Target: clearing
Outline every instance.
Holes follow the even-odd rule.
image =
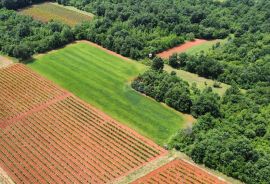
[[[9,179],[6,174],[16,183],[105,183],[112,182],[120,177],[123,177],[148,163],[166,155],[167,151],[132,130],[121,124],[95,108],[87,104],[70,93],[62,89],[38,75],[22,64],[16,64],[0,70],[0,82],[1,86],[0,97],[0,115],[0,147],[0,181],[8,182]],[[10,113],[4,113],[9,110],[13,111]],[[13,106],[15,110],[8,108]],[[1,168],[3,168],[5,172],[2,172]]]
[[[39,20],[43,22],[47,22],[51,20],[55,20],[60,21],[68,25],[73,26],[84,21],[89,21],[93,19],[93,15],[89,13],[81,11],[75,8],[68,7],[48,2],[50,3],[43,3],[35,5],[25,8],[19,11],[22,14],[31,16],[35,19]]]
[[[193,41],[189,41],[185,43],[180,45],[167,50],[162,52],[158,54],[157,55],[162,58],[164,59],[168,59],[171,55],[175,53],[179,53],[184,52],[191,48],[195,46],[200,45],[209,41],[202,39],[196,39]]]
[[[227,42],[227,39],[215,39],[217,40],[212,40],[196,45],[193,46],[185,51],[185,53],[192,55],[202,52],[202,51],[205,52],[209,51],[215,44],[220,43],[222,45]]]
[[[180,53],[184,52],[188,54],[193,55],[202,52],[202,51],[206,52],[214,46],[215,44],[220,43],[221,45],[227,42],[227,39],[206,40],[202,39],[196,39],[193,41],[189,41],[185,43],[157,54],[160,57],[164,59],[168,59],[173,53]]]
[[[141,134],[153,140],[157,143],[161,145],[165,144],[169,139],[173,135],[180,129],[186,126],[185,117],[184,115],[141,94],[133,90],[130,86],[130,81],[146,70],[147,66],[134,61],[129,61],[111,54],[106,51],[88,43],[76,43],[59,50],[51,52],[45,55],[38,56],[34,61],[27,65],[42,75],[53,81],[90,104],[98,108],[115,119],[135,130]]]
[[[213,86],[215,82],[213,80],[198,76],[197,74],[193,74],[193,73],[178,69],[175,69],[168,65],[165,65],[164,68],[164,70],[170,73],[171,71],[175,71],[177,76],[178,76],[182,79],[186,81],[191,85],[193,84],[191,83],[196,83],[197,87],[201,90],[205,89],[207,87],[212,87],[213,91],[217,93],[221,96],[223,95],[228,88],[230,88],[230,85],[224,83],[220,83],[220,88],[214,88]]]

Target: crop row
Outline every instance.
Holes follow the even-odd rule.
[[[194,165],[188,162],[183,160],[177,159],[163,166],[143,177],[132,183],[135,184],[148,184],[152,183],[169,184],[187,183],[188,184],[226,184],[226,182],[222,180]]]
[[[0,93],[0,159],[0,165],[8,173],[15,183],[105,183],[110,182],[134,170],[152,160],[166,153],[166,151],[150,141],[141,136],[132,130],[120,124],[106,115],[34,73],[23,65],[17,64],[0,71],[0,84],[3,89]]]
[[[1,87],[0,96],[0,103],[2,104],[0,107],[0,122],[6,120],[16,117],[19,114],[27,111],[35,107],[43,104],[66,93],[56,86],[32,72],[21,64],[16,64],[4,69],[0,70],[0,83]]]

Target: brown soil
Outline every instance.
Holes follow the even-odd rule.
[[[184,52],[190,48],[194,46],[200,45],[201,44],[207,42],[207,40],[199,39],[195,39],[194,41],[190,41],[175,47],[168,50],[162,52],[158,54],[157,55],[162,58],[166,59],[170,57],[173,53],[179,53]]]

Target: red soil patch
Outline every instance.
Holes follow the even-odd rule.
[[[170,49],[166,51],[164,51],[158,54],[157,55],[162,58],[165,59],[169,58],[172,54],[177,53],[185,52],[185,51],[194,46],[200,45],[201,44],[207,42],[207,40],[199,39],[195,39],[194,41],[190,41],[183,44]]]
[[[167,154],[167,151],[130,129],[122,125],[102,112],[87,104],[71,94],[54,85],[50,82],[42,78],[23,65],[19,64],[0,70],[1,78],[5,78],[1,82],[1,89],[8,91],[10,97],[14,101],[6,101],[8,104],[0,109],[0,113],[11,110],[13,116],[4,115],[0,116],[0,165],[15,183],[107,183],[124,176],[153,160]],[[0,101],[5,100],[5,94],[1,93],[0,97]],[[17,81],[18,86],[13,83],[5,82],[5,79],[9,81]],[[25,96],[18,92],[25,92],[31,94]],[[10,109],[9,106],[13,106],[14,110]],[[33,102],[31,101],[34,99],[40,99]],[[26,105],[21,104],[22,100]],[[30,75],[30,79],[25,77]]]
[[[147,175],[139,179],[132,183],[133,184],[159,183],[174,184],[178,183],[181,184],[227,184],[227,182],[223,180],[222,180],[208,172],[185,160],[181,159],[177,159],[151,172]]]

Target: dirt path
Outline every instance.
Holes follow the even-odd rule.
[[[13,62],[9,59],[5,57],[0,55],[0,68],[6,67],[12,64]]]
[[[175,47],[168,50],[162,52],[158,54],[157,55],[162,58],[166,59],[174,53],[179,53],[184,52],[190,48],[194,46],[196,46],[204,43],[208,41],[207,40],[201,39],[195,39],[194,41],[190,41]]]

